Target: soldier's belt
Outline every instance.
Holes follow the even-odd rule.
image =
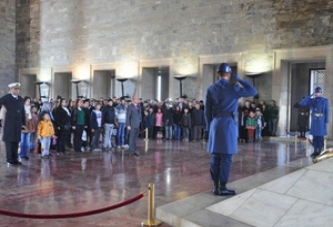
[[[319,113],[314,113],[313,115],[316,117],[320,117],[325,116],[323,114]]]

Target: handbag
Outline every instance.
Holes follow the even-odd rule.
[[[87,133],[85,129],[82,134],[82,139],[81,137],[82,141],[87,141]]]

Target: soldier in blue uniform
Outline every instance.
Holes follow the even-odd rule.
[[[226,63],[222,63],[217,70],[218,81],[207,89],[206,94],[206,103],[205,110],[206,130],[209,131],[209,137],[207,151],[211,153],[210,171],[212,179],[214,183],[213,191],[214,195],[219,195],[224,196],[236,194],[234,190],[231,190],[226,187],[228,181],[232,159],[232,155],[237,153],[238,123],[238,115],[237,110],[239,97],[249,97],[258,94],[256,90],[250,83],[239,78],[236,74],[232,73],[230,66]],[[234,84],[228,83],[232,75],[238,83]]]
[[[311,112],[311,124],[310,133],[313,137],[313,143],[314,151],[311,155],[312,158],[314,158],[320,154],[323,149],[324,145],[324,136],[327,135],[327,125],[329,122],[329,104],[328,99],[322,97],[322,88],[318,86],[315,90],[314,94],[308,96],[299,103],[303,106],[307,106],[310,108]]]

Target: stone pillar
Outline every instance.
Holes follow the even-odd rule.
[[[0,25],[1,29],[0,44],[0,97],[8,92],[8,88],[7,86],[9,83],[17,80],[16,73],[16,56],[15,52],[16,46],[15,39],[16,41],[16,17],[15,0],[2,0],[0,3],[0,7],[1,11],[0,16]]]

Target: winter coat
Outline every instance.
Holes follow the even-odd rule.
[[[239,80],[239,82],[242,86],[230,83],[224,79],[219,79],[216,83],[210,86],[207,90],[206,94],[205,109],[206,131],[209,131],[209,136],[207,148],[207,151],[211,153],[236,154],[237,152],[238,124],[238,115],[237,111],[239,98],[244,97],[249,97],[255,95],[257,91],[250,82],[243,80]]]
[[[0,98],[0,105],[4,105],[7,110],[5,116],[5,122],[3,130],[3,138],[2,138],[4,142],[20,142],[21,138],[21,134],[22,126],[25,126],[26,122],[26,119],[24,107],[24,103],[22,97],[18,96],[18,99],[14,98],[11,94],[6,94],[6,95]]]

